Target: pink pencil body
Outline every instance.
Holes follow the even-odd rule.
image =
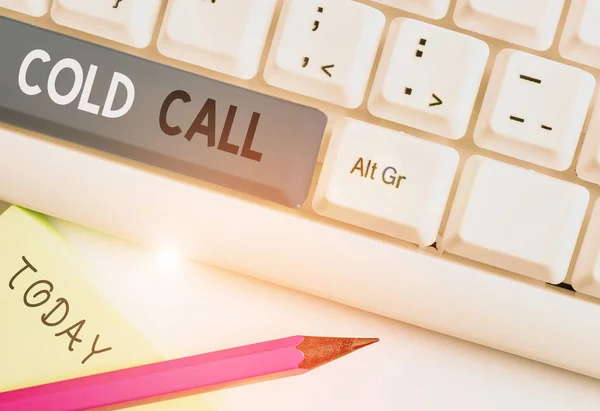
[[[229,383],[239,382],[253,378],[294,371],[303,372],[299,365],[305,356],[296,348],[305,337],[297,336],[173,360],[38,386],[4,393],[0,393],[0,411],[29,411],[33,410],[56,411],[71,411],[86,410],[187,391],[218,386]]]

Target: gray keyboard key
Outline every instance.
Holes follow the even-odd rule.
[[[318,110],[251,91],[12,20],[0,16],[0,121],[171,171],[230,188],[292,207],[300,206],[306,199],[327,121],[326,116]]]

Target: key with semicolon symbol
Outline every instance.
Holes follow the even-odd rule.
[[[489,47],[482,41],[466,35],[411,19],[397,18],[392,22],[368,103],[368,109],[375,116],[452,139],[459,139],[464,136],[470,119],[489,53]]]
[[[385,18],[382,12],[374,8],[354,1],[344,0],[285,0],[283,6],[265,69],[264,76],[266,82],[271,85],[348,108],[357,108],[363,101],[367,84],[385,23]]]

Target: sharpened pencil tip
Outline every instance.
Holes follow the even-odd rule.
[[[300,368],[307,369],[313,369],[351,353],[359,349],[378,342],[379,338],[346,338],[324,337],[315,337],[305,336],[303,342],[299,344],[296,348],[304,354],[304,359],[299,365]]]
[[[352,344],[352,350],[355,351],[359,349],[375,343],[379,341],[379,338],[354,338]]]

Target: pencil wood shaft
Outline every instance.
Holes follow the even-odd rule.
[[[112,406],[116,404],[133,403],[151,398],[161,397],[203,389],[207,390],[221,388],[230,384],[237,384],[263,377],[273,378],[301,373],[326,363],[376,341],[378,339],[356,339],[295,336],[256,344],[145,365],[17,390],[0,394],[0,411],[42,410],[47,411],[77,411]]]

